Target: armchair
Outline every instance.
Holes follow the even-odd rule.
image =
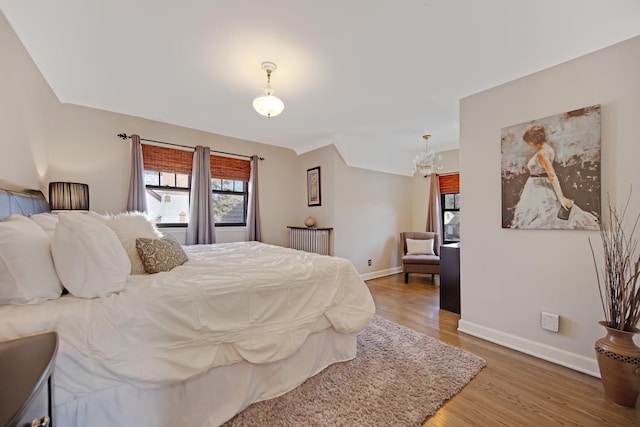
[[[402,266],[405,277],[405,283],[408,283],[409,273],[418,273],[435,275],[439,274],[440,258],[439,250],[440,243],[438,234],[433,232],[400,232],[400,242],[402,253]],[[409,253],[407,246],[407,239],[418,240],[433,240],[433,254],[426,253],[427,251],[418,250],[417,252],[426,252],[424,253]]]

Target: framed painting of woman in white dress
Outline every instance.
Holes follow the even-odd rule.
[[[531,229],[598,230],[601,211],[601,140],[600,123],[601,111],[600,104],[503,128],[501,134],[502,228]]]

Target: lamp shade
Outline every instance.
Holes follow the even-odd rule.
[[[262,70],[266,72],[267,76],[267,83],[264,89],[264,95],[259,96],[254,99],[252,104],[255,110],[260,114],[269,118],[277,116],[284,110],[284,104],[282,100],[273,95],[273,89],[271,83],[271,75],[277,68],[275,63],[266,61],[262,63],[261,66]]]
[[[267,117],[274,117],[280,114],[284,109],[284,102],[277,97],[269,94],[257,97],[253,101],[253,106],[256,111],[260,114]]]
[[[89,210],[89,188],[87,184],[70,182],[51,182],[49,185],[49,202],[51,210]]]

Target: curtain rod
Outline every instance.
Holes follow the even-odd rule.
[[[145,141],[167,145],[175,146],[194,150],[194,147],[174,143],[152,140],[148,139],[140,138],[141,141]],[[250,159],[252,156],[214,150],[209,151],[216,153],[229,155],[234,156],[248,158]],[[126,133],[120,133],[116,135],[123,140],[131,138],[131,135],[127,135]],[[257,157],[261,160],[265,160],[265,157]]]

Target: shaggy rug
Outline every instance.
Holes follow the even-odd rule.
[[[357,357],[350,361],[334,364],[305,382],[297,388],[279,397],[251,405],[226,423],[225,427],[250,426],[419,426],[447,400],[459,392],[485,365],[485,360],[464,350],[451,346],[375,315],[372,322],[357,336]]]

